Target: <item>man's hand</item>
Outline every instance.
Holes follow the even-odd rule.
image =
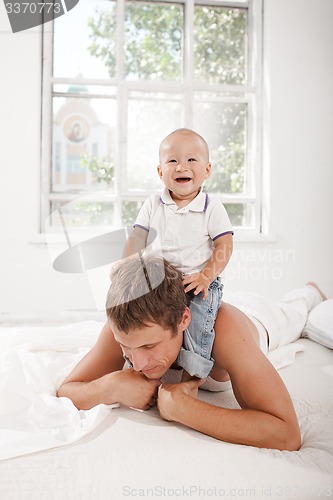
[[[201,272],[198,273],[196,273],[184,276],[183,281],[184,289],[186,293],[194,289],[194,295],[197,295],[201,292],[203,292],[203,301],[208,297],[208,288],[211,283],[210,279],[204,274]]]
[[[148,410],[156,404],[157,392],[158,386],[162,383],[158,380],[154,379],[148,379],[143,373],[130,369],[117,372],[117,384],[118,402],[125,406],[132,408],[144,410]]]
[[[176,410],[182,409],[181,407],[187,397],[190,397],[196,399],[198,394],[198,389],[205,379],[200,379],[196,378],[188,381],[176,384],[163,384],[159,386],[157,404],[160,415],[164,419],[170,421],[176,420]]]

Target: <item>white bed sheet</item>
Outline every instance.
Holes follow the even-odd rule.
[[[140,412],[121,407],[113,410],[103,405],[89,412],[79,412],[66,402],[65,409],[71,418],[66,419],[63,407],[56,415],[55,428],[59,427],[59,417],[66,432],[58,434],[49,430],[39,436],[46,448],[56,438],[55,448],[0,461],[0,500],[47,499],[76,500],[101,500],[139,497],[144,498],[169,498],[176,497],[197,499],[208,498],[333,498],[333,351],[311,341],[303,339],[296,342],[306,348],[298,354],[293,364],[280,370],[280,374],[288,387],[295,405],[301,429],[303,445],[299,452],[277,451],[224,443],[179,425],[161,420],[156,409]],[[45,344],[40,344],[40,329],[14,328],[0,332],[2,342],[7,338],[14,354],[22,354],[23,350],[44,355],[45,364],[38,366],[45,373],[52,373],[51,381],[40,380],[40,385],[48,395],[93,342],[100,329],[100,323],[91,322],[72,326],[72,335],[66,335],[67,341],[60,340],[59,329],[51,328],[45,329]],[[215,404],[227,407],[238,407],[232,392],[214,394],[200,391],[200,397]],[[59,447],[59,437],[72,435],[74,443]],[[0,387],[7,389],[8,372],[2,371]],[[37,421],[36,449],[42,444],[38,440],[40,421]],[[29,356],[27,354],[25,370],[29,372]],[[6,355],[6,364],[2,363],[3,370],[10,365]],[[16,388],[20,396],[20,382]],[[31,446],[31,435],[26,437]],[[15,404],[21,405],[19,396]],[[77,345],[79,332],[81,341]],[[13,422],[7,421],[9,427]]]

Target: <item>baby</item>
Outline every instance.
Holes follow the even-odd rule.
[[[220,276],[231,256],[233,244],[232,239],[233,232],[228,215],[221,201],[203,192],[202,187],[204,180],[210,176],[211,168],[207,143],[200,135],[191,130],[183,128],[170,133],[160,144],[158,173],[165,186],[163,193],[150,196],[144,203],[137,217],[133,231],[127,241],[125,257],[135,253],[146,247],[150,229],[157,231],[157,238],[164,258],[180,270],[184,274],[183,283],[186,292],[191,292],[193,296],[190,306],[192,320],[184,335],[184,343],[177,360],[178,365],[184,369],[183,381],[193,376],[204,378],[208,376],[214,364],[211,353],[215,335],[214,324],[218,309],[221,303],[223,287]]]

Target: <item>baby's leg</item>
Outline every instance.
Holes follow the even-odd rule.
[[[214,325],[217,313],[221,300],[223,287],[219,280],[215,280],[210,286],[207,300],[202,300],[202,293],[194,297],[190,305],[191,315],[191,322],[188,328],[184,333],[184,343],[178,357],[178,364],[185,369],[183,380],[187,380],[194,376],[204,378],[208,376],[214,364],[211,354],[215,336]]]

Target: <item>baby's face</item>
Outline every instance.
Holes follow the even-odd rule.
[[[171,193],[172,198],[176,201],[179,200],[185,200],[189,202],[197,195],[201,186],[206,178],[210,176],[211,166],[209,160],[207,144],[196,134],[189,132],[176,132],[165,139],[162,143],[160,149],[160,164],[158,167],[158,174]]]

